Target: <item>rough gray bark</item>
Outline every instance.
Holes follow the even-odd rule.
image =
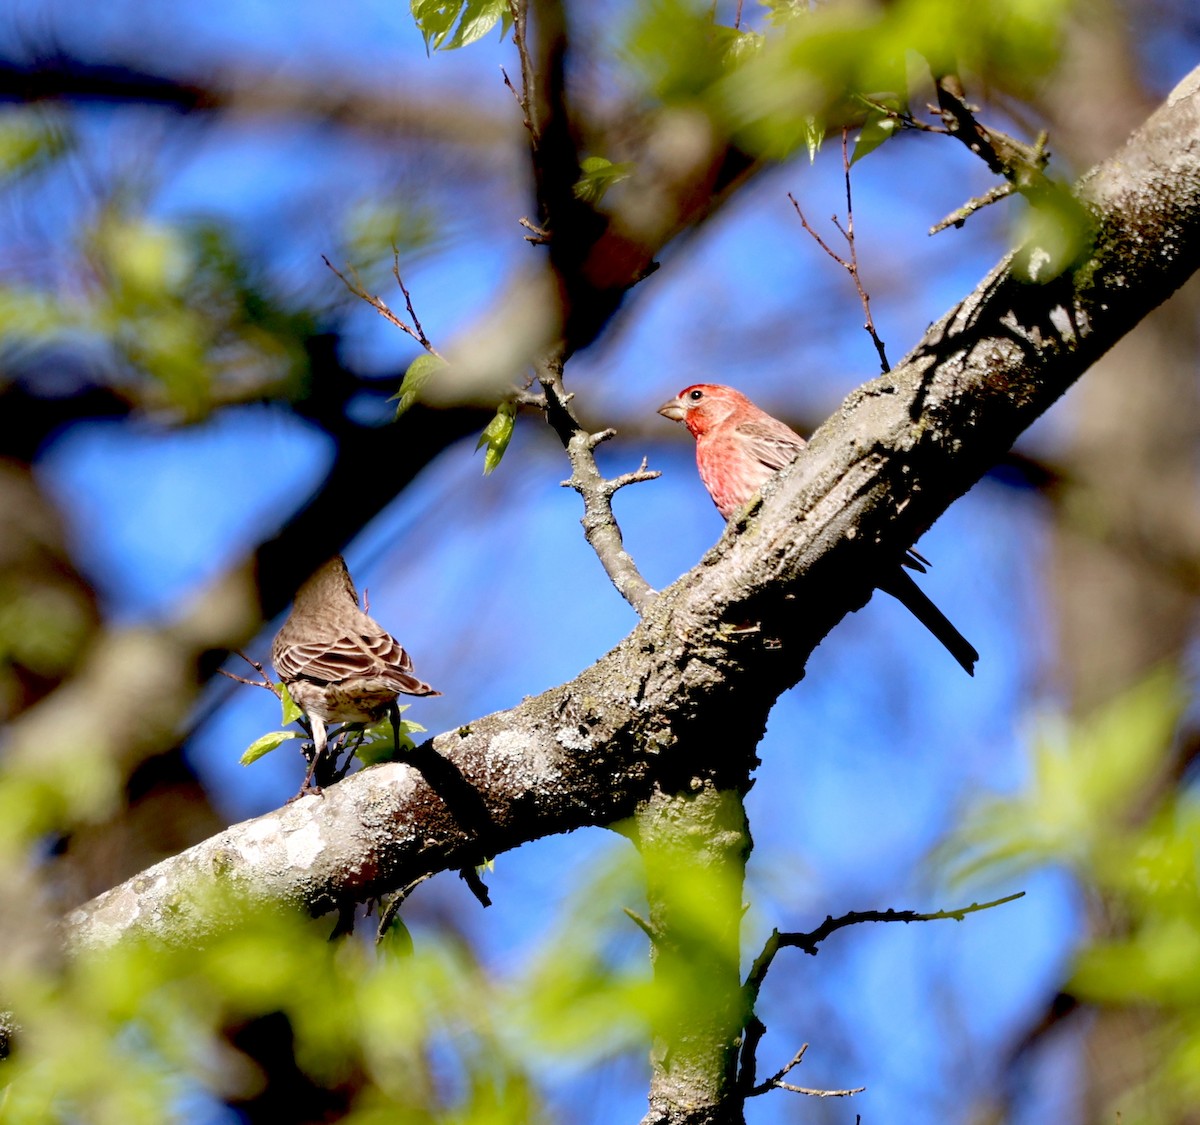
[[[806,448],[694,569],[660,594],[631,635],[572,682],[431,740],[409,764],[388,764],[352,777],[326,793],[234,827],[80,907],[65,922],[74,943],[104,944],[136,931],[184,942],[223,921],[185,908],[182,892],[192,878],[220,875],[256,898],[283,898],[315,911],[385,892],[428,870],[451,869],[538,837],[626,816],[658,785],[679,792],[701,777],[723,788],[738,788],[771,702],[801,678],[808,655],[838,620],[870,597],[873,574],[889,566],[1097,358],[1186,279],[1200,260],[1200,77],[1197,70],[1117,153],[1082,179],[1079,193],[1096,220],[1095,242],[1086,260],[1045,285],[1019,281],[1006,258],[962,303],[941,319],[897,369],[855,391]]]

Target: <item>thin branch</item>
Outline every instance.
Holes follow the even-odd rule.
[[[972,198],[930,228],[928,232],[931,236],[950,227],[961,228],[971,214],[1003,199],[1014,193],[1017,189],[1010,181],[995,186],[980,196]]]
[[[535,82],[535,72],[528,47],[527,28],[527,16],[528,0],[508,0],[508,5],[513,24],[513,40],[518,53],[521,75],[521,92],[517,91],[503,70],[505,82],[516,98],[522,110],[525,128],[529,131],[535,149],[540,139],[541,123],[535,112],[532,95]]]
[[[866,1087],[838,1089],[820,1089],[797,1086],[783,1081],[784,1077],[801,1062],[810,1044],[805,1043],[787,1064],[773,1076],[748,1091],[745,1098],[759,1096],[775,1089],[780,1089],[815,1097],[844,1097],[853,1095],[864,1091]]]
[[[613,429],[590,433],[580,425],[570,408],[570,398],[562,386],[562,359],[553,355],[537,362],[537,377],[543,389],[547,421],[562,441],[572,467],[572,477],[561,484],[578,492],[585,503],[581,522],[587,539],[617,590],[639,614],[643,615],[658,593],[641,575],[631,556],[624,549],[622,535],[612,510],[612,497],[621,487],[658,478],[660,472],[647,470],[645,458],[638,470],[608,480],[599,472],[594,453],[596,446],[615,435]]]
[[[232,680],[252,686],[264,688],[272,692],[278,698],[282,698],[281,690],[272,680],[265,671],[264,665],[256,661],[240,650],[232,650],[260,674],[261,679],[253,680],[234,674],[222,668],[218,669],[221,674]]]
[[[431,878],[434,872],[430,871],[423,874],[412,880],[392,897],[380,918],[377,928],[376,943],[381,942],[404,902],[419,885]]]
[[[943,125],[935,125],[924,121],[907,112],[899,110],[880,101],[859,95],[859,100],[877,113],[897,123],[902,129],[944,135],[949,135],[950,130]],[[937,112],[937,106],[929,106],[931,112]]]
[[[533,233],[529,235],[524,236],[524,240],[534,245],[544,245],[549,244],[551,237],[550,232],[534,223],[525,215],[518,220],[519,225]]]
[[[948,133],[957,139],[983,160],[994,174],[1002,176],[1023,193],[1047,187],[1044,169],[1049,157],[1045,147],[1048,137],[1043,131],[1032,147],[1004,133],[984,125],[975,117],[977,109],[967,104],[963,88],[957,76],[951,74],[937,77],[935,81],[938,103],[936,111],[941,117]]]
[[[962,921],[967,915],[1001,906],[1024,896],[1025,892],[1021,891],[993,901],[929,913],[920,913],[910,910],[898,911],[894,910],[849,912],[836,919],[830,916],[816,929],[807,933],[785,932],[774,929],[751,967],[745,983],[746,1005],[751,1014],[746,1025],[739,1069],[739,1085],[748,1091],[746,1097],[766,1091],[770,1083],[755,1084],[757,1048],[767,1028],[753,1012],[764,981],[778,951],[785,947],[794,947],[816,956],[820,942],[833,933],[848,926],[868,922],[921,922],[943,920]],[[843,1091],[835,1095],[840,1096],[857,1091]]]
[[[870,922],[901,922],[905,923],[950,920],[963,921],[967,915],[997,907],[1019,899],[1025,895],[1024,890],[986,903],[973,903],[965,907],[928,913],[920,913],[911,910],[853,911],[837,918],[829,917],[815,930],[805,933],[779,933],[779,943],[781,947],[796,947],[813,956],[817,955],[819,943],[838,930],[853,925]]]
[[[226,677],[239,683],[271,690],[271,685],[263,683],[261,680],[254,680],[234,674],[223,668],[217,668],[218,673]]]
[[[789,191],[788,196],[805,230],[830,257],[847,271],[853,281],[864,311],[865,321],[863,326],[870,336],[879,357],[882,372],[886,374],[890,369],[884,344],[875,327],[870,306],[870,298],[861,281],[854,230],[851,182],[851,163],[848,147],[849,130],[844,128],[842,132],[842,153],[847,214],[846,227],[842,227],[836,215],[832,216],[832,222],[848,245],[848,257],[844,258],[832,249],[808,223],[795,197]]]
[[[773,1087],[809,1096],[822,1098],[831,1097],[843,1097],[850,1096],[864,1091],[866,1087],[862,1087],[842,1089],[820,1089],[801,1087],[784,1082],[779,1082]]]
[[[400,276],[398,264],[398,252],[394,251],[396,255],[393,268],[393,273],[405,299],[406,307],[413,323],[409,324],[396,315],[381,297],[371,294],[360,281],[356,270],[351,267],[352,281],[333,265],[327,257],[322,254],[322,259],[326,265],[343,283],[350,292],[367,303],[391,323],[413,339],[432,355],[443,358],[427,337],[414,311],[410,295]]]
[[[747,1092],[746,1097],[758,1096],[769,1091],[779,1084],[794,1067],[799,1065],[808,1049],[809,1045],[806,1041],[788,1063],[771,1077],[762,1083],[756,1085]]]

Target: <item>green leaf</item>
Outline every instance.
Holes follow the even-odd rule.
[[[280,693],[282,716],[281,722],[286,726],[303,718],[303,711],[292,698],[285,684],[281,682],[276,685]]]
[[[397,912],[391,919],[386,930],[379,936],[378,947],[383,953],[396,957],[410,957],[414,951],[414,943],[411,933]]]
[[[248,766],[275,749],[285,741],[303,737],[302,732],[292,731],[273,731],[258,738],[244,751],[239,760],[241,765]]]
[[[498,408],[497,413],[485,428],[477,444],[476,449],[486,446],[484,469],[484,475],[489,475],[499,464],[507,448],[513,432],[516,407],[513,403],[502,403]]]
[[[354,750],[355,755],[365,767],[396,759],[398,755],[414,748],[416,742],[409,736],[413,733],[424,733],[426,728],[418,723],[402,719],[399,724],[399,748],[396,745],[390,720],[385,718],[365,728],[361,740]],[[400,712],[407,710],[410,705],[406,704],[398,708]]]
[[[851,160],[852,165],[885,143],[900,129],[900,121],[876,109],[868,115],[859,133]]]
[[[425,385],[432,376],[448,366],[442,358],[428,353],[422,353],[413,360],[407,369],[398,392],[389,401],[397,401],[395,417],[399,418],[418,400]]]
[[[468,45],[486,35],[498,22],[504,34],[511,25],[511,14],[507,0],[410,0],[410,10],[423,36],[427,53],[431,50],[454,49]]]
[[[613,163],[605,158],[596,156],[591,156],[584,159],[580,164],[581,174],[573,189],[576,197],[593,205],[598,204],[609,188],[630,176],[636,166],[631,162]]]

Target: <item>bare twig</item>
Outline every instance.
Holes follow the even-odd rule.
[[[861,101],[874,111],[895,122],[903,129],[944,135],[948,135],[950,131],[943,125],[935,125],[924,121],[907,112],[899,110],[880,101],[867,97],[860,97]],[[931,112],[937,112],[937,106],[929,106]]]
[[[809,1047],[809,1043],[804,1043],[788,1063],[771,1077],[762,1083],[753,1087],[746,1096],[757,1096],[770,1090],[783,1080],[790,1071],[801,1062]]]
[[[387,320],[417,342],[429,353],[439,358],[443,358],[427,337],[414,311],[410,295],[400,276],[398,264],[398,252],[396,252],[393,271],[405,300],[407,310],[414,323],[409,324],[396,315],[381,297],[371,294],[360,281],[357,272],[351,267],[352,281],[333,265],[327,257],[322,254],[322,259],[327,266],[343,283],[351,293],[363,300],[378,312]]]
[[[281,691],[266,672],[263,664],[253,659],[240,650],[232,650],[257,672],[262,679],[254,680],[239,676],[224,669],[217,669],[221,674],[237,682],[267,689],[273,693],[278,698],[282,698]]]
[[[836,215],[832,216],[832,222],[847,244],[849,256],[844,258],[832,249],[808,223],[795,197],[789,191],[788,196],[805,230],[830,257],[847,271],[853,281],[864,311],[865,319],[864,328],[870,336],[878,354],[882,371],[886,374],[890,369],[884,344],[875,327],[871,311],[869,295],[862,284],[857,256],[853,219],[851,180],[851,164],[848,146],[849,129],[844,128],[842,132],[842,153],[847,214],[846,225],[843,229]]]
[[[866,1087],[862,1087],[842,1089],[820,1089],[801,1087],[784,1082],[779,1082],[773,1087],[809,1096],[824,1098],[829,1097],[843,1097],[850,1096],[864,1091]]]
[[[767,973],[778,951],[785,947],[795,947],[815,956],[820,942],[833,933],[848,926],[868,922],[921,922],[943,920],[962,921],[967,915],[1001,906],[1024,896],[1025,892],[1021,891],[986,903],[973,903],[965,907],[920,914],[913,910],[853,911],[834,919],[831,915],[815,930],[805,933],[772,931],[751,968],[744,986],[747,1010],[752,1013],[746,1024],[739,1069],[739,1085],[750,1094],[765,1092],[768,1083],[755,1084],[756,1051],[767,1028],[753,1011]],[[844,1096],[858,1091],[851,1090],[821,1093],[776,1083],[777,1087],[818,1096]]]
[[[523,216],[518,221],[519,225],[533,233],[529,235],[524,236],[525,241],[535,245],[544,245],[549,243],[551,236],[549,231],[533,223],[527,216]]]
[[[979,196],[972,198],[930,228],[928,234],[933,235],[952,226],[960,228],[971,214],[1014,193],[1016,189],[1012,182],[1005,181]]]
[[[802,1087],[783,1081],[784,1077],[801,1062],[810,1044],[804,1043],[789,1062],[774,1075],[762,1083],[755,1086],[744,1095],[748,1098],[762,1095],[776,1089],[780,1089],[815,1097],[845,1097],[865,1091],[865,1087],[838,1089],[823,1089]]]
[[[528,46],[527,29],[527,0],[508,0],[508,5],[513,24],[513,40],[518,53],[521,75],[521,92],[517,91],[505,72],[505,82],[516,98],[522,110],[525,128],[529,131],[535,146],[540,138],[541,126],[532,95],[535,87],[535,72]]]
[[[850,912],[836,919],[829,917],[815,930],[805,933],[783,933],[779,935],[781,946],[799,948],[815,957],[819,943],[836,931],[849,926],[867,922],[924,922],[940,920],[951,920],[962,921],[967,915],[1001,906],[1024,896],[1025,892],[1021,891],[986,903],[973,903],[965,907],[926,913],[920,913],[910,910],[899,911],[895,910]]]
[[[252,680],[232,673],[222,668],[216,670],[222,675],[237,682],[251,686],[271,689],[271,685],[266,684],[259,680]]]

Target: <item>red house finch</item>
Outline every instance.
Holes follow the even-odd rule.
[[[327,740],[327,722],[374,722],[389,715],[399,751],[398,693],[423,696],[442,694],[414,676],[412,660],[397,641],[359,607],[358,595],[341,555],[322,565],[297,591],[293,609],[273,642],[271,660],[295,703],[308,716],[314,740],[314,758],[301,792],[306,792]]]
[[[697,463],[702,481],[722,516],[728,518],[749,500],[773,474],[795,459],[807,442],[784,423],[763,411],[737,390],[724,385],[700,384],[687,387],[657,411],[666,418],[683,422],[696,440]],[[970,676],[980,655],[905,572],[899,567],[881,580],[878,587],[898,599],[943,645]],[[923,572],[925,560],[910,550],[904,564]]]

